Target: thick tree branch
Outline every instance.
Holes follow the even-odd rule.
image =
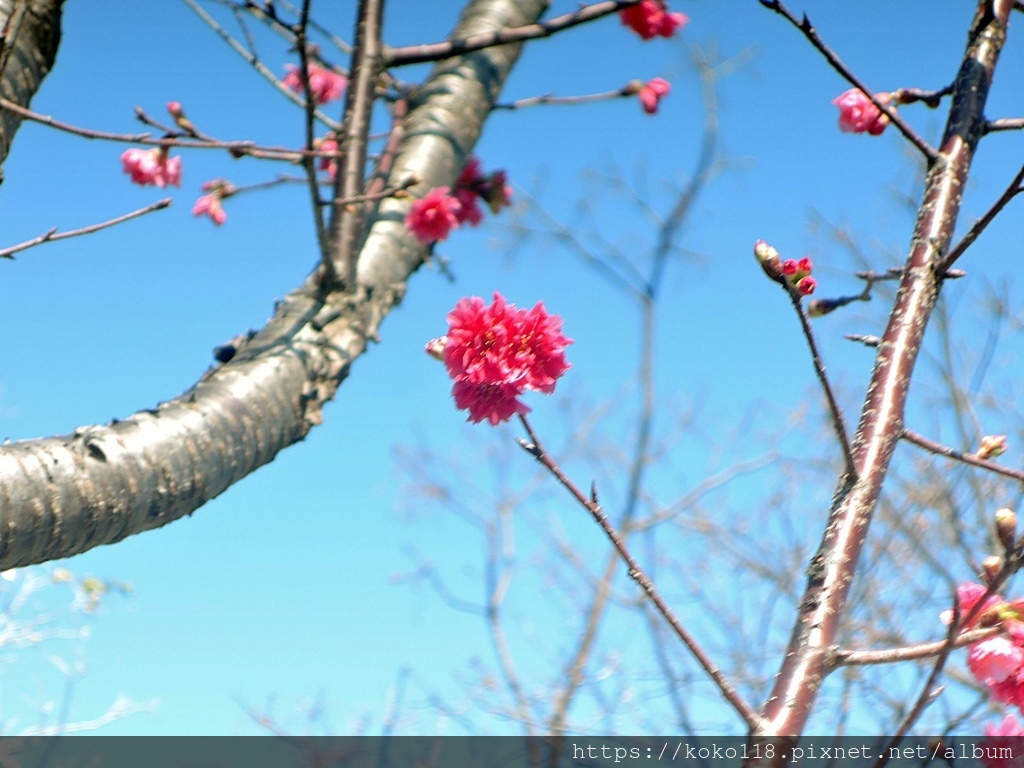
[[[424,261],[427,251],[405,228],[403,218],[411,202],[389,199],[382,202],[358,258],[359,291],[353,295],[322,294],[313,276],[279,303],[272,320],[225,364],[209,371],[194,387],[177,398],[108,425],[84,427],[67,436],[17,442],[0,448],[0,570],[64,557],[164,525],[190,513],[303,437],[322,419],[321,411],[404,293],[407,279]],[[398,186],[414,175],[428,188],[453,183],[519,53],[517,45],[489,49],[446,62],[434,69],[408,119],[408,131],[397,154],[387,186]],[[457,38],[536,21],[547,6],[545,0],[476,0],[469,5],[452,37]]]
[[[47,73],[54,65],[61,34],[61,16],[63,0],[0,0],[0,96],[27,108]],[[21,116],[4,110],[0,115],[0,167],[7,158],[14,135],[22,120]]]
[[[980,0],[969,32],[967,48],[954,84],[949,118],[937,156],[931,164],[904,271],[888,325],[882,338],[852,450],[857,472],[856,480],[845,475],[839,479],[824,537],[807,570],[808,581],[780,673],[764,709],[764,725],[752,735],[758,738],[801,734],[828,669],[829,650],[835,641],[857,564],[895,447],[903,431],[904,410],[913,369],[942,280],[934,268],[949,247],[975,148],[985,126],[984,107],[1000,51],[1005,42],[1010,0]]]

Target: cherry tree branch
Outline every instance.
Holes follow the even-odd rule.
[[[105,425],[83,426],[69,435],[0,444],[0,571],[64,557],[165,525],[188,515],[304,437],[323,420],[323,409],[405,292],[409,278],[425,261],[428,251],[403,225],[410,202],[388,197],[371,223],[358,257],[359,283],[368,289],[357,296],[322,291],[317,271],[277,303],[268,324],[241,344],[230,361],[211,369],[191,389],[168,401]],[[464,158],[471,152],[504,81],[518,59],[519,47],[512,45],[476,53],[471,60],[455,59],[436,69],[424,85],[424,97],[408,115],[408,128],[396,153],[388,185],[396,186],[415,176],[430,186],[453,185]],[[461,38],[504,26],[526,24],[539,17],[546,6],[545,0],[471,0],[452,36]]]
[[[641,569],[633,557],[621,535],[611,523],[597,500],[596,489],[592,487],[590,497],[585,496],[564,473],[552,457],[546,452],[526,417],[520,414],[520,420],[530,440],[520,438],[517,443],[547,469],[558,482],[587,510],[602,529],[627,567],[629,576],[637,583],[671,627],[676,635],[691,653],[716,685],[723,696],[751,729],[762,726],[761,718],[741,696],[719,667],[713,662],[696,640],[684,627],[671,609],[665,602],[651,580]]]
[[[974,154],[984,126],[984,110],[990,84],[1005,39],[1011,0],[979,0],[960,69],[954,81],[949,116],[936,159],[930,164],[921,205],[896,298],[878,350],[852,449],[856,477],[845,474],[839,479],[822,540],[806,571],[808,578],[781,667],[763,711],[763,725],[752,733],[756,740],[802,733],[829,668],[830,651],[844,615],[854,574],[895,448],[903,432],[904,411],[912,375],[926,326],[937,300],[941,279],[933,267],[948,249],[960,210],[960,192],[965,188]],[[809,23],[799,24],[776,3],[761,0],[765,6],[783,14],[815,40]]]
[[[936,265],[937,273],[948,275],[948,269],[975,241],[991,222],[1014,197],[1024,191],[1024,166],[1022,166],[1001,196],[978,221],[974,223],[968,231],[961,239]]]
[[[103,222],[64,232],[59,232],[56,226],[41,235],[16,245],[0,249],[0,258],[14,259],[13,254],[47,242],[52,242],[91,233],[120,224],[149,213],[169,207],[172,203],[171,198],[164,198],[147,206]]]
[[[991,461],[981,459],[969,453],[964,453],[931,440],[911,430],[904,428],[901,435],[903,439],[931,453],[985,469],[1024,483],[1024,471],[1016,470]]]
[[[347,292],[352,293],[356,290],[356,262],[359,240],[365,228],[365,210],[360,206],[340,205],[341,200],[364,194],[368,137],[370,132],[376,86],[382,63],[382,48],[381,35],[384,0],[360,0],[357,32],[351,67],[351,77],[347,94],[340,146],[342,156],[335,179],[334,194],[335,203],[331,211],[327,240],[328,246],[323,262],[325,287],[334,288],[339,279]]]
[[[801,19],[797,19],[787,7],[779,0],[758,0],[763,6],[781,15],[794,26],[801,31],[808,40],[840,75],[869,98],[876,108],[883,112],[904,136],[910,142],[921,152],[930,164],[934,162],[937,156],[936,150],[932,147],[889,105],[884,103],[845,65],[834,51],[824,43],[806,15]]]
[[[608,0],[581,7],[575,11],[545,21],[510,29],[503,29],[462,39],[385,49],[384,66],[388,68],[417,63],[442,60],[449,57],[508,43],[550,36],[555,33],[617,12],[622,9],[637,4],[641,0]]]
[[[27,108],[43,80],[53,66],[60,42],[63,0],[35,0],[31,3],[19,2],[6,2],[0,5],[0,28],[3,32],[0,47],[0,92],[13,103]],[[23,116],[12,110],[0,112],[0,167],[5,161]],[[0,183],[4,179],[0,168]]]

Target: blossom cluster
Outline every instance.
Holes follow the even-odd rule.
[[[465,222],[474,227],[482,221],[483,215],[478,205],[478,200],[484,200],[494,215],[509,205],[512,193],[504,170],[499,170],[487,175],[483,174],[479,160],[470,156],[454,188],[445,186],[434,188],[421,199],[414,202],[406,217],[406,226],[425,245],[446,239],[452,230]]]
[[[957,594],[961,615],[969,615],[973,610],[973,616],[962,629],[1000,624],[1006,633],[970,644],[968,652],[968,668],[975,678],[987,687],[993,698],[1000,702],[1013,705],[1024,711],[1024,600],[1020,599],[1008,602],[998,595],[990,595],[979,608],[974,610],[988,591],[985,586],[975,583],[965,583],[958,586]],[[941,617],[945,624],[952,621],[952,611],[945,611]]]
[[[518,309],[495,291],[493,303],[486,305],[481,297],[463,298],[447,316],[449,330],[445,337],[433,340],[426,345],[427,352],[442,360],[454,382],[452,392],[457,409],[469,411],[468,420],[477,423],[486,420],[493,425],[507,421],[515,415],[528,413],[530,409],[517,398],[525,391],[532,390],[548,394],[554,391],[557,380],[570,366],[565,357],[565,348],[573,341],[561,333],[562,317],[549,314],[540,302],[530,310]]]
[[[888,125],[890,121],[888,116],[880,110],[864,92],[857,88],[852,88],[839,96],[831,102],[838,107],[840,113],[839,120],[839,127],[843,132],[858,133],[868,133],[872,135],[880,135]],[[874,96],[880,102],[887,105],[891,99],[891,93],[879,93]]]
[[[813,293],[817,285],[816,279],[811,276],[813,269],[813,263],[809,257],[804,257],[798,260],[790,259],[783,261],[776,249],[762,240],[758,240],[754,246],[755,256],[765,272],[772,280],[789,286],[801,295],[809,295]]]
[[[171,185],[180,187],[182,168],[180,157],[170,157],[168,148],[162,146],[148,150],[137,148],[131,148],[122,153],[121,158],[124,172],[129,175],[134,183],[144,186],[152,185],[164,188]]]
[[[641,0],[641,2],[623,9],[619,12],[622,23],[634,31],[644,40],[649,40],[658,36],[670,38],[690,20],[685,14],[677,12],[669,12],[662,0]]]

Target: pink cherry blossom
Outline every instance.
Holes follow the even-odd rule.
[[[474,156],[470,156],[467,160],[459,177],[456,184],[456,188],[472,189],[486,180],[481,170],[481,164],[478,158]]]
[[[977,745],[984,751],[979,761],[988,768],[1021,768],[1023,762],[1018,748],[1020,744],[1019,737],[1024,736],[1024,726],[1012,715],[1007,714],[998,725],[986,725],[985,730],[986,736]]]
[[[216,192],[199,197],[192,210],[193,215],[198,216],[206,214],[218,226],[223,224],[226,220],[227,216],[223,209],[220,196]]]
[[[327,171],[328,178],[333,181],[337,172],[337,159],[332,157],[324,156],[320,156],[318,163],[318,168],[323,171]],[[319,152],[329,153],[338,151],[338,144],[336,140],[330,137],[325,137],[316,142],[315,147]]]
[[[529,310],[518,309],[495,291],[493,303],[486,305],[480,297],[463,298],[448,315],[449,329],[443,345],[443,356],[448,373],[454,381],[452,393],[458,410],[469,410],[469,420],[475,423],[486,420],[493,425],[509,420],[515,415],[529,413],[529,408],[517,398],[527,389],[551,394],[558,378],[570,367],[565,358],[565,347],[573,342],[561,333],[562,318],[548,313],[541,302]]]
[[[968,668],[979,681],[990,687],[997,685],[1015,677],[1024,663],[1024,650],[1012,642],[1008,637],[997,636],[971,645],[968,654]]]
[[[512,189],[507,182],[507,174],[503,169],[494,172],[487,178],[481,195],[485,200],[493,214],[498,214],[502,209],[511,205]]]
[[[410,231],[423,243],[427,244],[446,239],[452,229],[458,226],[462,206],[458,198],[449,194],[450,188],[445,186],[433,189],[423,198],[414,202],[407,215],[405,222]]]
[[[629,27],[644,40],[649,40],[657,36],[666,37],[672,37],[678,29],[682,28],[689,20],[686,14],[666,11],[665,3],[660,0],[642,0],[641,2],[620,11],[620,18],[623,24]]]
[[[660,99],[668,94],[671,89],[671,85],[666,81],[659,77],[652,79],[640,87],[638,94],[640,101],[645,112],[649,114],[656,114]]]
[[[1007,714],[999,724],[994,726],[990,724],[985,726],[985,732],[987,736],[1000,736],[1017,737],[1024,736],[1024,727],[1012,714]]]
[[[347,82],[347,77],[313,63],[310,63],[307,68],[310,90],[315,101],[319,104],[323,104],[339,98],[344,92]],[[289,89],[298,94],[302,94],[304,92],[300,67],[293,65],[286,65],[287,73],[282,82]]]
[[[484,218],[477,202],[478,198],[478,193],[471,189],[457,186],[454,191],[454,195],[459,203],[459,207],[455,215],[459,224],[467,223],[474,227],[480,224]]]
[[[130,176],[133,182],[144,186],[153,185],[163,188],[169,185],[180,186],[181,178],[181,157],[170,158],[166,148],[159,147],[149,150],[145,150],[138,148],[131,148],[122,153],[121,158],[124,172]]]
[[[957,589],[957,599],[959,604],[961,617],[967,616],[988,590],[985,586],[977,583],[966,582],[959,585]],[[993,608],[1006,602],[998,595],[991,595],[965,626],[966,629],[974,628],[981,616]],[[952,620],[953,612],[950,610],[941,612],[940,617],[943,623],[948,625]]]
[[[880,135],[885,129],[889,123],[889,118],[876,107],[868,96],[858,89],[854,88],[843,93],[832,102],[840,110],[839,127],[843,132],[862,133],[866,132],[872,135]],[[880,93],[875,96],[882,104],[888,104],[891,98],[889,93]]]

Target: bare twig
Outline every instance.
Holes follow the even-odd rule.
[[[171,198],[164,198],[140,209],[128,213],[110,220],[73,230],[61,232],[55,227],[43,234],[22,243],[0,250],[0,257],[14,259],[13,254],[47,242],[51,242],[87,234],[123,223],[146,214],[169,207],[172,203]]]
[[[666,604],[650,578],[640,569],[619,533],[611,524],[596,498],[596,491],[592,489],[590,497],[585,496],[565,474],[551,456],[546,452],[525,416],[520,415],[520,420],[527,432],[529,440],[520,439],[519,444],[550,472],[559,482],[592,516],[605,533],[628,568],[629,575],[641,588],[672,628],[676,634],[716,685],[723,696],[752,730],[762,725],[761,718],[741,696],[719,667],[713,662],[696,640],[683,626],[670,607]]]
[[[834,51],[824,43],[806,15],[799,21],[780,0],[759,0],[763,6],[781,15],[801,32],[841,76],[867,96],[877,109],[883,112],[897,128],[925,157],[930,165],[937,157],[937,152],[915,131],[903,119],[895,109],[884,103],[842,62]]]
[[[834,666],[862,666],[894,663],[929,658],[944,652],[949,646],[949,639],[938,641],[882,650],[857,651],[842,649],[834,652]],[[952,649],[957,649],[995,636],[1001,633],[1001,627],[986,627],[961,633],[955,638]]]
[[[810,351],[815,372],[827,401],[831,422],[843,455],[844,465],[844,473],[850,483],[856,479],[857,472],[843,415],[830,383],[811,328],[802,304],[802,295],[787,282],[782,285],[787,293],[800,322],[802,331]]]
[[[172,132],[160,138],[155,138],[149,133],[132,134],[108,132],[84,128],[60,121],[50,116],[34,112],[6,99],[0,98],[0,109],[16,113],[24,118],[64,132],[90,139],[153,146],[222,150],[226,151],[236,157],[244,155],[265,159],[293,162],[298,162],[307,154],[314,156],[332,156],[333,153],[307,152],[276,146],[262,146],[250,141],[228,141],[205,138],[205,134],[195,132],[199,139]],[[137,108],[136,115],[150,125],[159,124],[142,110]]]
[[[987,122],[984,129],[986,133],[999,131],[1016,130],[1024,129],[1024,118],[1002,118]]]
[[[498,45],[549,36],[565,29],[608,15],[635,4],[641,0],[608,0],[583,6],[575,11],[544,21],[516,28],[500,30],[456,40],[388,49],[385,53],[385,68],[437,60]]]
[[[935,268],[938,274],[948,274],[948,269],[974,242],[991,222],[1014,197],[1024,191],[1024,166],[1022,166],[1001,196],[989,209],[968,231],[955,246],[950,249],[936,264]]]
[[[302,0],[300,16],[295,32],[296,42],[300,59],[299,74],[303,90],[304,128],[305,149],[309,151],[314,150],[315,134],[315,101],[310,81],[309,56],[306,35],[308,25],[310,0]],[[331,259],[323,208],[320,204],[320,194],[317,175],[316,160],[307,154],[302,161],[305,172],[320,259],[330,275]],[[338,135],[334,134],[337,145]]]
[[[978,458],[972,454],[959,451],[936,442],[908,429],[903,428],[901,437],[911,443],[934,454],[942,456],[994,472],[1024,483],[1024,471],[1017,470],[989,461]]]
[[[499,110],[515,110],[538,105],[571,105],[594,102],[636,95],[624,88],[599,93],[573,96],[565,96],[559,97],[548,94],[520,99],[515,101],[495,104],[494,109]]]
[[[927,106],[934,109],[940,106],[942,97],[946,96],[952,93],[952,84],[941,89],[933,91],[914,88],[899,88],[891,94],[894,102],[898,104],[909,104],[917,102],[922,102]]]
[[[192,10],[226,43],[280,92],[287,98],[298,106],[303,106],[303,100],[284,85],[282,81],[232,36],[194,0],[181,0]],[[340,127],[338,123],[324,114],[319,110],[315,110],[316,118],[333,131],[337,131]]]

